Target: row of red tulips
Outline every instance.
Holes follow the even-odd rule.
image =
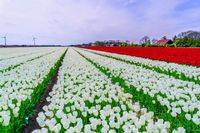
[[[123,54],[127,55],[140,57],[153,59],[156,60],[161,60],[169,62],[173,62],[181,64],[185,64],[197,66],[200,66],[200,48],[152,48],[134,47],[103,47],[94,46],[90,47],[83,47],[89,49],[102,51],[114,53]]]

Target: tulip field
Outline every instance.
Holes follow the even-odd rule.
[[[172,61],[168,60],[143,57],[106,50],[99,49],[71,47],[36,47],[34,48],[4,48],[0,49],[0,133],[30,132],[35,133],[126,133],[183,133],[200,132],[200,68],[196,65],[188,65],[188,63]],[[55,77],[56,79],[53,83],[53,87],[49,89],[50,84]],[[43,95],[49,88],[48,96]],[[194,58],[192,62],[198,62],[198,59]],[[36,107],[40,104],[40,108]],[[177,55],[173,57],[178,58]]]

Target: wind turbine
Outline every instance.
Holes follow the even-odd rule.
[[[1,38],[4,38],[5,46],[7,45],[7,34],[3,37]]]
[[[33,42],[35,47],[36,43],[36,41],[35,43],[36,39],[33,35]]]

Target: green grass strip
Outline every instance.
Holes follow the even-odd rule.
[[[138,92],[134,86],[130,86],[130,87],[126,85],[125,80],[119,77],[117,77],[113,76],[109,69],[104,67],[97,63],[96,63],[79,52],[77,51],[79,54],[89,62],[91,63],[103,73],[109,77],[112,81],[113,85],[114,84],[118,83],[123,89],[124,87],[124,92],[132,94],[133,98],[133,101],[137,101],[139,102],[141,106],[145,107],[149,111],[155,112],[154,113],[155,118],[159,119],[163,119],[165,121],[169,121],[171,125],[170,128],[170,132],[172,132],[172,130],[176,129],[179,127],[184,127],[188,133],[198,131],[200,130],[200,125],[197,125],[192,122],[193,121],[189,121],[185,118],[184,114],[181,114],[176,117],[172,117],[170,113],[168,113],[168,111],[167,107],[161,105],[159,101],[154,97],[149,96],[148,94],[143,94],[145,93],[141,90],[139,91]],[[155,101],[155,103],[154,103],[151,101]]]
[[[200,85],[200,80],[197,80],[193,77],[191,78],[187,76],[183,73],[179,74],[177,71],[173,71],[167,70],[169,71],[164,70],[159,67],[154,66],[156,67],[151,66],[141,63],[137,62],[137,63],[132,61],[116,57],[112,56],[99,53],[92,51],[86,50],[84,51],[90,52],[97,55],[106,57],[120,61],[130,64],[142,67],[146,69],[155,71],[155,72],[167,75],[176,78],[174,79],[179,79],[185,81],[193,82]]]

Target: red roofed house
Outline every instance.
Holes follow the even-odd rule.
[[[173,41],[169,39],[162,39],[158,41],[157,40],[157,44],[163,46],[167,46],[167,44],[173,44]]]

